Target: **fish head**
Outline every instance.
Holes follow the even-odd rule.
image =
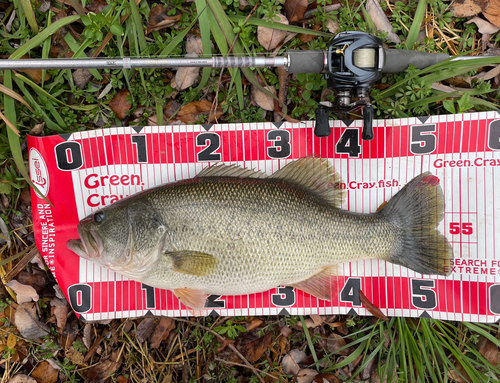
[[[130,277],[137,279],[151,270],[159,259],[164,245],[166,229],[159,214],[151,205],[135,201],[128,203],[117,203],[97,211],[81,220],[77,227],[80,238],[68,241],[67,247],[78,255],[93,262]]]

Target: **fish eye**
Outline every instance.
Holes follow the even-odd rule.
[[[96,212],[93,216],[93,219],[95,223],[100,224],[104,219],[104,214],[101,210],[100,212]]]

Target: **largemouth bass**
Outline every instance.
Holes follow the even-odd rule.
[[[150,189],[112,204],[81,220],[78,226],[79,240],[69,240],[68,247],[78,255],[132,279],[154,287],[171,290],[188,308],[199,309],[204,307],[207,294],[236,295],[263,292],[281,285],[293,286],[325,301],[332,298],[332,276],[338,275],[337,263],[368,259],[380,259],[404,266],[423,274],[448,274],[453,256],[451,246],[436,228],[444,215],[443,195],[438,178],[428,173],[421,174],[408,183],[380,210],[372,214],[355,213],[339,209],[346,195],[340,186],[341,179],[326,159],[307,157],[290,163],[272,175],[235,166],[217,166],[206,168],[194,178]]]

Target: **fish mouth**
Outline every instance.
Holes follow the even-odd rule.
[[[72,251],[78,255],[86,259],[95,259],[100,257],[102,253],[103,249],[103,245],[101,239],[95,233],[90,230],[86,231],[81,230],[79,226],[78,230],[81,239],[72,239],[67,242],[67,247]]]

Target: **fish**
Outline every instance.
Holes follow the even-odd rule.
[[[346,197],[341,178],[327,158],[308,156],[289,163],[271,175],[262,172],[233,165],[208,166],[194,177],[145,190],[96,211],[79,222],[77,227],[79,238],[67,241],[67,247],[79,256],[134,280],[156,288],[171,290],[184,305],[195,310],[203,310],[208,295],[242,295],[267,291],[280,286],[290,286],[329,302],[336,293],[334,280],[340,275],[339,265],[345,262],[378,259],[402,266],[425,275],[450,275],[453,256],[452,246],[437,228],[444,216],[444,199],[439,178],[428,172],[419,175],[405,185],[380,209],[372,213],[359,213],[341,209]]]

